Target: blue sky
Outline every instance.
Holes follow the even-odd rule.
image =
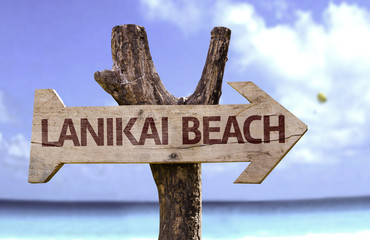
[[[248,163],[203,164],[203,200],[248,200],[293,199],[369,195],[370,141],[370,110],[370,3],[366,1],[293,1],[283,0],[261,1],[233,1],[229,0],[195,1],[144,0],[138,1],[53,1],[47,0],[29,1],[5,0],[0,3],[0,169],[0,199],[98,200],[156,201],[157,191],[148,165],[65,165],[48,184],[27,184],[34,89],[51,88],[56,90],[67,106],[103,106],[116,105],[114,101],[93,79],[93,72],[111,68],[110,36],[112,27],[123,24],[136,24],[146,27],[150,48],[156,69],[168,90],[176,96],[187,96],[195,89],[205,62],[211,31],[214,26],[226,26],[232,30],[228,59],[225,71],[221,104],[247,103],[242,97],[225,83],[229,81],[253,81],[309,126],[309,131],[261,185],[238,185],[232,184]],[[321,91],[329,97],[327,103],[321,105],[315,97]]]

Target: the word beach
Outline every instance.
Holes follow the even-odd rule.
[[[36,90],[33,121],[29,181],[33,183],[47,182],[64,164],[73,163],[186,163],[239,162],[251,162],[235,182],[240,183],[260,183],[271,171],[307,130],[307,126],[255,85],[251,82],[231,82],[230,85],[251,102],[251,104],[237,105],[147,105],[104,107],[65,107],[61,100],[55,91],[50,89]]]

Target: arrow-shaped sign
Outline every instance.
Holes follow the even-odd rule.
[[[232,87],[249,100],[252,104],[234,105],[143,105],[100,107],[66,107],[53,89],[36,90],[35,95],[29,175],[29,183],[43,183],[49,181],[53,176],[64,164],[81,163],[150,163],[154,164],[177,163],[251,162],[234,183],[261,183],[307,130],[307,126],[263,91],[251,82],[230,82]]]

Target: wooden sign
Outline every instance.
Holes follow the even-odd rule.
[[[35,97],[32,133],[29,178],[30,183],[43,183],[49,181],[53,176],[64,164],[87,163],[204,163],[229,162],[250,162],[250,164],[236,180],[235,183],[261,183],[307,130],[307,126],[263,91],[251,82],[230,82],[231,86],[250,101],[250,104],[234,105],[145,105],[101,107],[66,107],[53,89],[44,89],[36,90]]]

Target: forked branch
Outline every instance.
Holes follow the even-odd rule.
[[[218,104],[221,93],[222,82],[227,55],[231,32],[228,28],[217,27],[212,30],[210,44],[206,61],[201,78],[193,94],[186,98],[176,98],[166,90],[155,69],[150,52],[146,33],[143,27],[135,25],[121,25],[113,28],[111,40],[113,65],[112,70],[105,70],[94,74],[95,79],[105,91],[112,95],[119,105],[138,105],[142,104],[153,105],[205,105]],[[201,212],[202,208],[201,191],[201,164],[151,164],[152,174],[158,189],[160,209],[160,227],[159,240],[166,240],[182,239],[187,240],[192,239],[201,240]]]

